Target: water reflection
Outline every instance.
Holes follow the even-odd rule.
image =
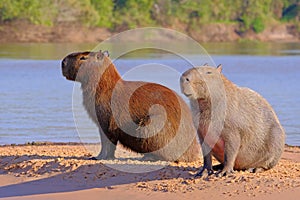
[[[40,59],[38,60],[60,59],[70,52],[82,51],[91,50],[98,45],[95,43],[85,43],[81,44],[67,43],[26,43],[22,44],[0,44],[0,58],[27,59]],[[209,54],[216,55],[273,55],[277,56],[292,55],[300,55],[300,43],[272,43],[250,42],[236,42],[234,43],[201,43],[202,46],[207,50]],[[147,57],[152,50],[144,50],[134,54],[135,57]],[[173,44],[179,48],[184,48],[188,54],[188,52],[193,52],[189,47],[182,44]],[[114,44],[113,48],[113,52],[118,52],[118,45],[125,45],[123,44]]]

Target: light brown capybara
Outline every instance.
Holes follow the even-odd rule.
[[[181,90],[190,100],[195,126],[197,126],[198,134],[201,145],[204,158],[204,165],[196,175],[201,177],[204,173],[213,174],[212,159],[211,154],[221,163],[218,167],[222,167],[220,172],[216,175],[223,176],[231,173],[235,170],[250,170],[254,172],[269,169],[275,166],[278,162],[284,149],[285,139],[285,133],[274,111],[267,101],[257,93],[252,90],[247,88],[239,87],[226,78],[221,72],[223,67],[220,64],[217,68],[206,66],[197,67],[190,69],[183,73],[180,80]]]
[[[102,148],[100,154],[94,159],[113,159],[117,143],[119,142],[124,146],[138,153],[144,153],[147,159],[174,161],[184,161],[188,162],[200,159],[200,146],[197,140],[197,132],[193,124],[191,111],[183,100],[173,91],[168,88],[158,84],[152,83],[133,81],[126,81],[122,79],[116,68],[106,53],[101,51],[97,52],[83,52],[73,53],[65,57],[62,62],[62,71],[64,76],[69,80],[80,82],[83,95],[83,103],[89,115],[99,128]]]

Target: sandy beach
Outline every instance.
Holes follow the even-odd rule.
[[[78,144],[52,144],[51,143],[36,145],[0,146],[0,198],[9,199],[121,199],[216,199],[298,199],[300,195],[300,148],[287,146],[280,162],[275,168],[264,172],[254,174],[249,172],[241,171],[229,176],[220,178],[213,176],[194,179],[193,175],[202,164],[202,161],[190,163],[157,162],[141,161],[141,155],[132,153],[118,146],[116,155],[117,159],[108,161],[104,160],[94,161],[88,159],[91,155],[84,145]],[[143,173],[128,173],[134,171]]]

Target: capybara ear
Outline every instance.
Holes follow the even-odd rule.
[[[222,64],[219,64],[217,67],[217,70],[220,74],[222,71]]]
[[[104,55],[100,49],[99,52],[96,53],[96,57],[98,60],[102,60],[104,56]]]
[[[102,53],[106,56],[109,57],[110,55],[108,51],[109,50],[106,50]]]

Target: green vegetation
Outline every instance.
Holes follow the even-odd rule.
[[[259,18],[255,18],[252,23],[252,26],[253,30],[257,33],[262,32],[265,28],[265,26],[262,18],[258,17]]]
[[[240,28],[240,33],[251,29],[258,33],[263,31],[269,22],[279,21],[290,22],[299,24],[300,16],[300,0],[79,0],[66,0],[62,1],[58,0],[1,0],[0,5],[0,23],[16,20],[27,20],[35,24],[39,24],[51,26],[60,23],[69,22],[82,24],[93,27],[97,26],[109,28],[112,30],[121,30],[138,27],[149,26],[168,26],[181,25],[187,28],[196,30],[204,24],[213,23],[233,23],[238,24]]]

